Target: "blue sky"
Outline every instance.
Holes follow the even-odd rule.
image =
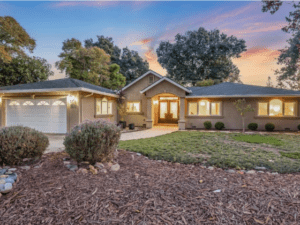
[[[240,68],[242,81],[250,84],[265,85],[268,75],[275,81],[274,70],[278,67],[276,58],[280,54],[277,50],[286,46],[286,40],[291,36],[281,31],[281,27],[285,25],[285,17],[292,7],[287,4],[277,14],[261,13],[261,2],[240,1],[174,2],[140,2],[99,2],[95,1],[83,2],[0,2],[0,16],[13,16],[38,43],[33,55],[45,58],[52,64],[57,60],[64,40],[74,37],[82,41],[89,38],[96,39],[97,34],[112,37],[119,47],[128,47],[139,52],[150,64],[150,68],[164,75],[166,71],[158,64],[155,50],[161,41],[167,40],[172,41],[177,33],[184,33],[189,30],[193,30],[203,27],[207,29],[219,29],[226,34],[245,39],[248,51],[238,59],[234,59],[234,63]],[[54,67],[55,75],[52,79],[60,78],[65,75],[59,73]]]

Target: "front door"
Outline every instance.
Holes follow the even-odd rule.
[[[170,100],[160,100],[159,104],[159,108],[158,123],[167,123],[176,124],[178,123],[179,113],[179,106],[178,101]]]

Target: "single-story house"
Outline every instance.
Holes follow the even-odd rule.
[[[275,124],[276,130],[296,130],[300,120],[300,104],[300,91],[288,90],[227,82],[207,87],[185,87],[153,71],[149,71],[123,88],[127,107],[127,114],[124,119],[128,124],[133,123],[137,126],[143,126],[149,128],[158,125],[175,125],[180,129],[197,128],[204,128],[204,121],[210,121],[214,124],[219,121],[224,123],[227,129],[242,129],[242,120],[234,105],[237,99],[244,98],[254,108],[253,112],[247,113],[245,120],[247,124],[253,122],[259,125],[258,129],[263,130],[266,123],[270,122]],[[75,125],[87,119],[105,118],[114,122],[118,122],[118,117],[116,101],[118,94],[114,91],[71,78],[4,87],[0,87],[1,103],[0,111],[1,115],[1,126],[10,126],[19,124],[37,129],[47,133],[67,133]]]

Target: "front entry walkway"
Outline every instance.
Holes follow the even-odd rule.
[[[162,135],[171,133],[175,131],[178,131],[178,126],[154,126],[153,128],[141,131],[134,132],[124,133],[121,134],[121,141],[130,140],[140,139],[154,137]]]

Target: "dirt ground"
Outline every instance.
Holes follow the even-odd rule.
[[[62,158],[66,157],[65,153],[52,153],[44,155],[39,164],[41,168],[33,168],[27,171],[18,170],[20,180],[12,192],[0,198],[0,224],[121,224],[136,224],[140,225],[153,224],[166,224],[170,225],[181,224],[300,224],[300,174],[285,175],[252,174],[231,174],[221,169],[210,170],[197,165],[181,165],[151,160],[139,155],[121,150],[116,160],[122,168],[116,172],[99,173],[98,175],[73,173],[64,166]]]

